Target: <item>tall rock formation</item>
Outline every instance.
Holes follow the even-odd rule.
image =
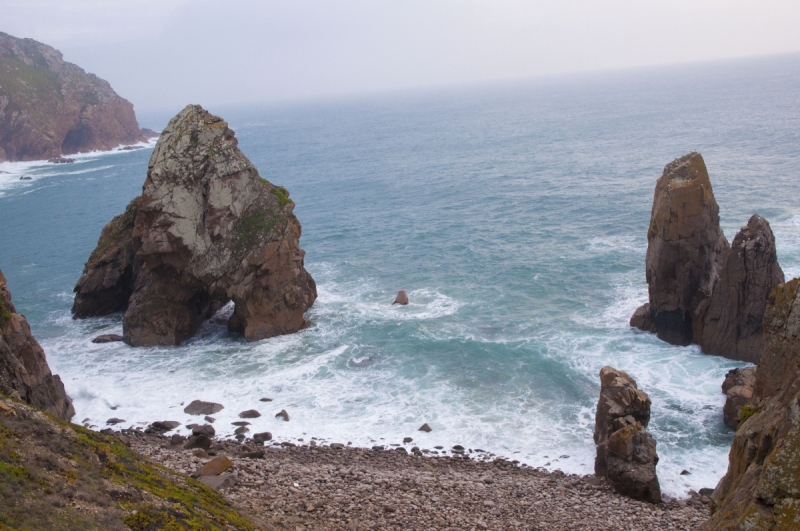
[[[787,531],[800,529],[800,288],[800,278],[778,286],[771,294],[763,322],[765,349],[756,372],[755,396],[750,404],[741,409],[739,425],[730,450],[728,471],[717,486],[712,496],[715,508],[711,518],[704,527],[704,531],[731,530],[758,530]]]
[[[72,153],[111,149],[120,145],[141,142],[154,133],[139,129],[132,104],[115,93],[109,83],[71,63],[65,62],[61,53],[49,46],[30,39],[20,39],[0,32],[0,161],[7,160],[13,161],[46,159]]]
[[[651,402],[647,393],[638,389],[635,380],[623,371],[607,366],[600,370],[601,390],[597,407],[594,434],[594,440],[597,445],[595,464],[595,475],[608,478],[613,488],[619,493],[636,499],[653,503],[661,502],[660,487],[655,469],[659,459],[656,450],[656,442],[646,430],[650,417]]]
[[[691,153],[667,165],[656,186],[649,230],[646,262],[649,302],[636,310],[631,319],[631,325],[644,330],[657,333],[662,340],[678,345],[699,344],[704,352],[755,363],[763,349],[761,323],[768,295],[784,278],[777,260],[774,237],[767,220],[755,214],[736,236],[732,248],[719,227],[719,210],[702,156],[698,153]]]
[[[67,395],[59,376],[52,375],[43,350],[31,333],[29,324],[24,316],[16,313],[16,309],[12,303],[5,276],[0,270],[0,393],[16,397],[53,415],[64,420],[70,420],[75,413],[71,400]]]
[[[316,299],[316,284],[303,266],[305,252],[298,246],[302,227],[293,213],[294,204],[285,188],[274,186],[259,176],[258,171],[237,146],[237,139],[225,121],[192,104],[173,118],[161,136],[151,157],[142,196],[133,200],[125,212],[106,225],[76,287],[73,313],[78,319],[124,310],[123,325],[125,341],[134,346],[177,345],[194,334],[202,321],[231,299],[236,305],[228,326],[252,341],[297,331],[309,325],[303,316]]]

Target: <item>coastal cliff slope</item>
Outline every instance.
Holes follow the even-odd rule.
[[[120,145],[133,144],[154,136],[153,132],[140,129],[131,103],[118,95],[107,81],[85,71],[76,65],[64,61],[60,51],[31,39],[22,39],[0,32],[0,162],[48,159],[74,153],[111,149]]]
[[[800,279],[795,279],[779,286],[771,294],[764,318],[765,350],[759,362],[756,378],[755,395],[752,402],[741,409],[739,425],[730,450],[728,471],[717,486],[712,497],[716,507],[710,520],[704,527],[705,531],[762,530],[787,531],[800,529],[800,288]]]
[[[225,121],[196,105],[189,105],[171,120],[161,136],[151,157],[142,195],[134,199],[123,214],[114,218],[104,229],[77,285],[73,314],[77,319],[123,311],[123,337],[132,346],[177,345],[194,334],[204,319],[231,300],[236,306],[227,325],[250,341],[296,332],[310,325],[304,315],[316,299],[316,284],[304,267],[304,251],[298,246],[302,227],[293,212],[294,204],[285,188],[275,186],[259,176],[258,170],[239,149],[237,139]]]
[[[75,413],[71,400],[67,395],[59,376],[52,374],[42,348],[32,334],[26,318],[18,313],[12,303],[5,276],[0,270],[0,393],[10,396],[14,396],[23,401],[39,408],[60,419],[70,420]]]

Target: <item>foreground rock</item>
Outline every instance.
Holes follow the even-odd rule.
[[[0,392],[8,396],[13,396],[39,408],[61,419],[70,420],[75,414],[71,399],[67,395],[59,376],[51,373],[44,351],[32,335],[27,319],[23,315],[17,314],[8,290],[5,276],[0,270]]]
[[[394,300],[393,304],[408,305],[409,301],[408,296],[405,290],[400,290],[397,295],[395,300]]]
[[[755,363],[763,349],[761,325],[768,294],[785,278],[777,262],[774,237],[767,221],[758,215],[752,216],[747,225],[735,237],[732,248],[719,227],[719,212],[704,161],[699,153],[691,153],[668,164],[656,185],[649,229],[646,262],[649,302],[637,309],[630,321],[630,325],[656,334],[663,340],[676,345],[699,344],[704,352]]]
[[[595,475],[602,477],[607,477],[615,491],[632,498],[653,503],[661,503],[661,493],[656,471],[658,460],[655,441],[646,430],[650,417],[651,401],[645,392],[638,389],[635,380],[624,372],[607,366],[600,370],[601,390],[597,408],[594,435],[594,440],[597,445],[595,465]]]
[[[316,299],[316,284],[303,266],[305,252],[298,246],[301,230],[286,189],[274,186],[259,176],[258,171],[238,148],[235,135],[226,122],[195,105],[188,106],[169,122],[152,154],[141,197],[134,199],[123,214],[114,218],[104,229],[77,285],[73,314],[77,318],[97,316],[123,310],[123,338],[133,346],[177,345],[194,334],[202,322],[231,300],[236,306],[227,326],[252,341],[297,331],[310,325],[303,315]]]
[[[755,378],[755,392],[752,403],[742,409],[739,425],[731,447],[728,470],[712,494],[717,509],[704,529],[708,531],[725,530],[796,530],[800,521],[800,288],[800,280],[795,279],[779,286],[771,295],[764,318],[765,350],[759,362]]]
[[[180,474],[156,465],[121,442],[125,436],[116,437],[100,434],[66,422],[56,420],[29,406],[0,397],[0,526],[4,529],[27,529],[41,531],[83,530],[90,531],[123,531],[151,529],[200,529],[253,530],[257,527],[242,516],[221,497]]]
[[[132,144],[146,140],[153,134],[140,129],[131,103],[117,95],[109,83],[71,63],[65,62],[61,53],[49,46],[30,39],[20,39],[0,32],[0,161],[44,160],[49,158],[53,162],[74,162],[60,155],[97,150],[107,150],[123,144]]]
[[[738,428],[741,409],[752,401],[754,395],[754,391],[756,376],[756,367],[741,368],[735,369],[728,372],[722,385],[722,391],[726,396],[726,402],[723,410],[724,416],[724,423],[734,430]]]

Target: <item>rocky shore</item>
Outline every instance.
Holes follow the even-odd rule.
[[[531,468],[500,458],[482,461],[471,459],[468,448],[465,456],[433,457],[414,455],[403,447],[392,449],[353,448],[343,444],[318,442],[314,438],[301,447],[292,443],[267,441],[266,446],[225,440],[215,441],[209,450],[186,450],[183,444],[172,444],[172,436],[124,430],[123,438],[137,451],[178,472],[194,475],[207,463],[222,456],[230,458],[232,466],[224,471],[236,484],[221,491],[235,508],[266,528],[301,530],[473,530],[683,530],[698,529],[708,518],[708,497],[696,495],[687,500],[671,500],[658,504],[635,501],[614,492],[607,480],[593,476],[577,476]]]

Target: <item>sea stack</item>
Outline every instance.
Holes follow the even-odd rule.
[[[32,334],[26,318],[18,313],[12,303],[5,276],[0,270],[0,393],[19,399],[61,419],[69,421],[75,414],[71,399],[66,393],[59,376],[51,373],[44,351]]]
[[[678,345],[699,344],[704,352],[755,363],[763,349],[761,324],[768,295],[784,278],[777,260],[774,237],[768,222],[755,214],[736,236],[731,248],[719,225],[719,210],[702,156],[695,152],[677,159],[666,166],[656,185],[648,235],[648,248],[646,256],[646,279],[648,284],[649,302],[637,309],[631,318],[630,325],[657,334],[662,340]]]
[[[784,530],[796,530],[800,521],[800,402],[800,288],[800,279],[795,279],[777,287],[770,295],[763,321],[765,348],[755,375],[755,391],[751,402],[742,408],[739,418],[740,422],[730,450],[728,470],[715,489],[712,498],[714,509],[711,519],[704,526],[704,531],[757,529]]]
[[[132,346],[176,345],[195,334],[201,322],[231,300],[236,306],[227,325],[250,341],[296,332],[310,325],[304,316],[317,297],[315,283],[304,267],[304,251],[298,246],[302,227],[293,213],[294,204],[287,190],[260,177],[257,169],[238,148],[238,141],[225,121],[196,105],[189,105],[171,120],[161,136],[151,157],[142,194],[130,203],[125,212],[106,225],[77,285],[73,314],[77,319],[123,311],[123,338]]]
[[[661,493],[656,471],[658,456],[656,452],[656,442],[646,429],[650,419],[651,402],[647,393],[638,389],[635,380],[623,371],[606,366],[600,370],[601,390],[597,407],[594,434],[594,440],[597,445],[595,464],[595,475],[609,478],[612,487],[619,493],[632,498],[653,503],[661,503]]]

